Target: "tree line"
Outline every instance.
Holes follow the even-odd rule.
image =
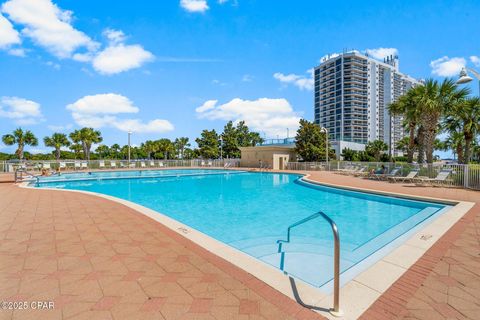
[[[131,159],[191,159],[198,158],[213,159],[221,157],[228,158],[240,158],[240,147],[253,146],[263,141],[259,133],[250,130],[243,120],[235,124],[230,120],[224,127],[223,132],[219,133],[215,130],[203,130],[200,135],[195,141],[198,147],[192,148],[188,137],[180,137],[173,140],[165,138],[144,141],[138,146],[130,146],[130,152]],[[24,150],[26,146],[38,146],[39,142],[37,137],[30,130],[16,129],[11,133],[2,136],[2,142],[6,145],[17,145],[14,155],[6,154],[0,154],[0,159],[7,160],[15,158],[20,159],[44,160],[77,159],[91,160],[98,159],[126,159],[128,155],[128,145],[114,144],[110,146],[102,143],[103,139],[101,131],[86,127],[74,131],[68,134],[62,133],[54,133],[50,136],[44,137],[43,142],[46,147],[54,148],[51,154],[30,154]],[[99,145],[92,152],[92,145]]]

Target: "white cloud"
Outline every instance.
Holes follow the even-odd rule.
[[[14,49],[9,49],[8,52],[11,55],[19,57],[25,57],[26,55],[25,50],[21,48],[12,48]]]
[[[103,33],[105,37],[109,40],[111,44],[116,44],[123,43],[126,39],[126,37],[123,31],[119,30],[111,29],[105,29]]]
[[[461,70],[466,64],[466,60],[462,57],[456,57],[450,58],[446,56],[433,61],[431,61],[430,65],[432,69],[432,74],[444,77],[457,76]]]
[[[252,75],[246,74],[244,76],[243,74],[242,81],[243,82],[249,82],[253,81],[254,77]]]
[[[91,51],[95,50],[99,45],[82,32],[76,29],[71,25],[73,12],[61,9],[49,0],[9,0],[2,5],[2,12],[8,14],[9,18],[16,23],[24,26],[22,34],[31,38],[34,42],[43,47],[59,58],[69,58],[75,50],[82,48]]]
[[[136,133],[159,133],[166,132],[174,130],[174,126],[168,120],[160,119],[155,119],[148,122],[143,122],[138,119],[127,119],[125,120],[117,120],[113,125],[118,129],[124,131],[132,131]]]
[[[306,72],[310,74],[309,75],[308,77],[306,76],[294,74],[286,74],[280,73],[278,72],[273,75],[274,78],[285,84],[292,84],[302,90],[313,90],[314,81],[313,76],[313,69],[310,69]]]
[[[42,115],[41,110],[40,104],[36,102],[22,98],[16,97],[7,97],[5,96],[0,98],[0,117],[7,118],[13,120],[17,124],[22,125],[26,125],[35,124],[39,122],[44,120]]]
[[[133,105],[133,102],[126,97],[121,95],[112,93],[107,94],[87,95],[76,101],[75,103],[67,105],[67,109],[71,111],[76,113],[87,114],[107,114],[130,113],[139,113],[139,108]]]
[[[209,100],[200,106],[195,110],[199,118],[203,118],[211,120],[240,121],[244,120],[249,127],[256,131],[263,132],[270,136],[274,136],[278,135],[282,137],[286,136],[287,128],[293,131],[297,129],[300,118],[294,111],[289,102],[285,99],[278,99],[262,98],[255,100],[245,100],[236,98],[222,105],[217,105],[218,100]]]
[[[470,56],[470,60],[475,66],[480,67],[480,57],[478,56]]]
[[[52,131],[64,131],[69,130],[73,128],[73,125],[71,124],[67,124],[65,125],[48,125],[47,128]]]
[[[2,15],[0,13],[0,48],[7,48],[11,46],[11,45],[20,44],[21,42],[20,36],[18,32],[14,29],[13,25]]]
[[[180,0],[180,5],[181,7],[189,12],[204,12],[209,9],[208,5],[206,0]]]
[[[366,53],[370,56],[378,60],[382,60],[388,56],[393,56],[398,55],[398,50],[395,48],[385,48],[379,47],[381,48],[370,49],[366,49]]]
[[[141,110],[133,104],[133,102],[126,97],[118,94],[110,93],[106,94],[99,94],[86,96],[65,107],[72,112],[72,117],[79,126],[98,128],[107,127],[112,127],[125,132],[130,131],[141,133],[160,133],[173,130],[174,126],[167,120],[159,119],[154,119],[148,122],[143,122],[138,119],[121,119],[116,115],[128,113],[137,113]]]
[[[126,38],[123,32],[121,31],[110,29],[106,29],[104,34],[110,42],[108,47],[93,57],[86,55],[76,55],[74,58],[80,61],[88,61],[89,59],[93,59],[92,63],[95,70],[102,74],[110,75],[126,71],[132,69],[140,67],[147,62],[153,60],[154,56],[151,52],[147,51],[140,45],[125,45],[123,42]]]

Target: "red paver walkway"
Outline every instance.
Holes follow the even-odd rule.
[[[12,301],[55,301],[55,309],[38,311],[26,310],[0,310],[0,319],[245,319],[320,319],[318,315],[302,307],[257,279],[157,223],[127,207],[105,199],[80,193],[24,189],[3,182],[0,187],[0,299]],[[479,319],[480,275],[480,208],[478,204],[439,241],[363,315],[363,319],[388,319],[392,318],[419,319]],[[412,187],[341,176],[323,172],[314,172],[312,178],[319,181],[402,193],[480,202],[480,192],[457,189]]]
[[[322,319],[319,315],[310,310],[304,308],[252,276],[154,221],[123,205],[94,196],[72,192],[27,189],[4,183],[0,187],[0,301],[54,301],[56,309],[50,310],[25,310],[0,310],[0,319],[221,319]]]

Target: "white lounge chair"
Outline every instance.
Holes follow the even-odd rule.
[[[155,167],[155,162],[154,161],[150,161],[149,167],[150,166],[151,167]]]
[[[105,162],[103,161],[99,161],[99,169],[105,169]]]
[[[74,166],[75,170],[82,168],[81,167],[81,166],[80,162],[75,161]]]
[[[202,167],[205,166],[205,162],[203,161],[201,161],[201,165]]]
[[[142,168],[146,168],[146,166],[145,162],[142,161],[140,164],[141,169]]]
[[[81,164],[81,168],[84,169],[88,169],[88,163],[86,162],[82,162]]]
[[[61,169],[66,170],[67,167],[65,162],[60,162],[59,165],[59,169],[61,170],[63,170]]]
[[[110,166],[113,170],[114,169],[117,167],[116,161],[110,161]]]
[[[388,181],[396,183],[397,182],[410,182],[418,175],[419,171],[418,169],[414,169],[416,170],[412,170],[405,176],[396,176],[388,177]]]
[[[423,185],[429,183],[433,185],[434,184],[439,184],[445,182],[448,177],[452,172],[452,170],[450,169],[442,169],[435,178],[419,177],[414,179],[414,182],[419,183],[417,184]]]
[[[43,169],[47,169],[50,170],[51,168],[51,167],[50,163],[43,163],[42,166]]]
[[[213,163],[212,165],[212,161],[208,161],[208,166],[211,167],[212,167]]]
[[[159,162],[159,167],[164,167],[164,166],[163,162]]]

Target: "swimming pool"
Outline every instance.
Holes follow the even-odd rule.
[[[369,257],[430,217],[444,211],[448,206],[442,204],[396,198],[317,185],[302,181],[300,174],[260,173],[218,170],[187,170],[156,170],[163,172],[158,174],[143,172],[141,177],[127,171],[115,172],[116,177],[126,179],[108,179],[110,174],[104,172],[92,179],[85,173],[59,181],[40,180],[38,186],[43,187],[90,191],[125,199],[157,211],[275,267],[280,268],[282,254],[278,252],[277,240],[285,239],[288,226],[319,211],[328,215],[338,226],[341,242],[341,271],[344,272]],[[290,243],[283,245],[284,256],[283,271],[317,287],[323,286],[333,278],[333,236],[328,223],[320,218],[306,222],[293,229]],[[103,174],[107,179],[102,179]]]

